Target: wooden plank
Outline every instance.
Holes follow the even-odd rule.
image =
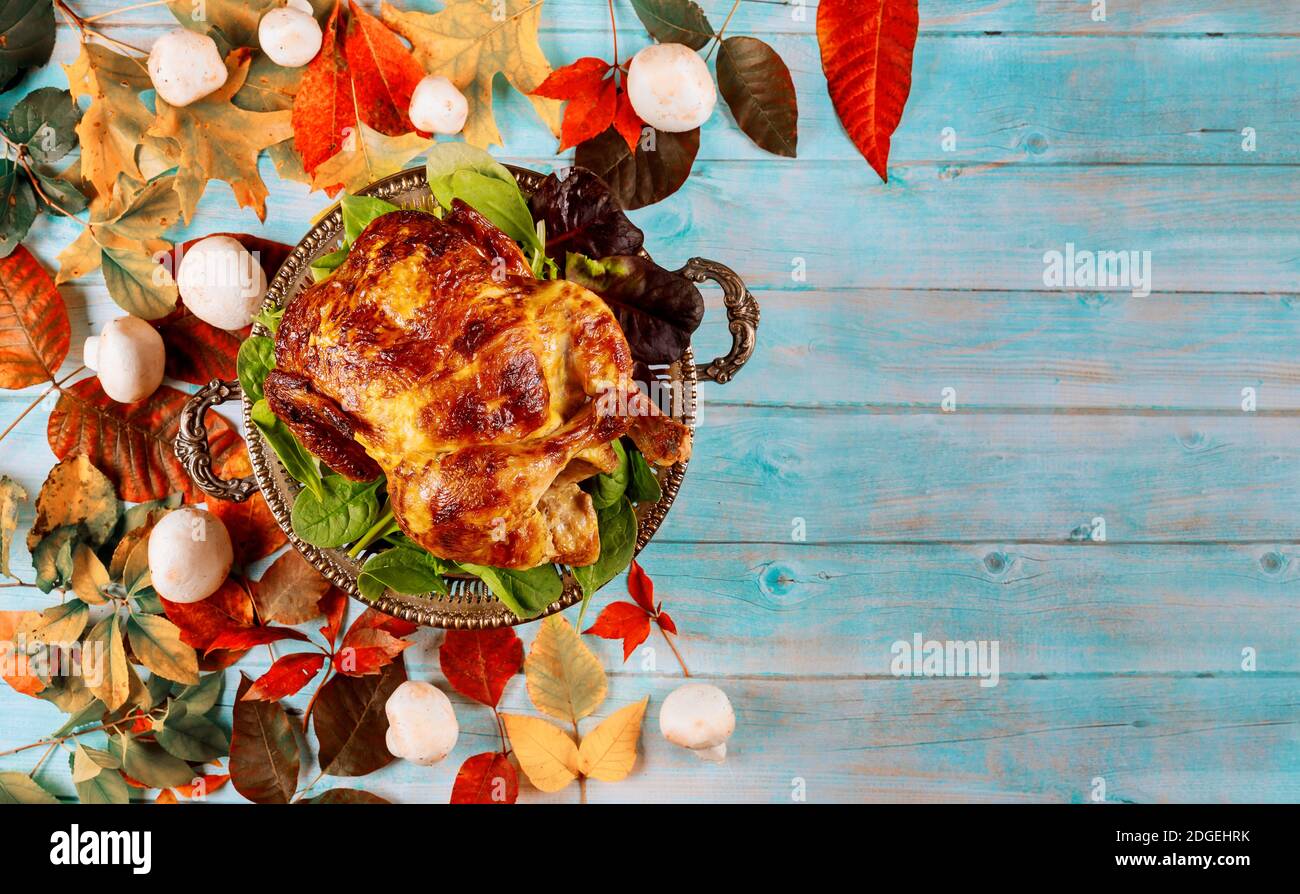
[[[1055,165],[1060,163],[1289,164],[1300,162],[1300,86],[1288,74],[1300,61],[1300,41],[1283,39],[1223,41],[1172,40],[1157,43],[1127,36],[1073,42],[1035,36],[999,39],[960,35],[923,37],[918,46],[911,99],[890,151],[893,164],[994,162]],[[775,35],[771,42],[791,68],[800,100],[800,159],[865,162],[844,134],[827,95],[816,43],[811,35]],[[524,97],[501,82],[493,99],[511,155],[552,156],[558,143],[538,121]],[[701,159],[773,159],[741,134],[724,103],[703,130]],[[594,34],[565,31],[547,33],[544,48],[557,65],[593,53]],[[23,87],[67,86],[63,70],[54,64],[31,76]],[[55,58],[70,62],[77,50],[73,33],[62,30]],[[119,29],[122,40],[147,47],[157,29]],[[649,43],[645,33],[630,32],[619,37],[624,56]],[[1255,151],[1243,151],[1241,130],[1248,125],[1256,131]],[[25,92],[15,89],[0,104],[5,109]],[[1259,91],[1261,81],[1277,85],[1275,90]],[[952,145],[942,141],[947,128],[952,128]],[[1142,64],[1154,54],[1160,66]]]
[[[1234,0],[1230,3],[1213,0],[1145,0],[1139,3],[1111,1],[1106,4],[1105,21],[1093,21],[1093,4],[1081,0],[929,0],[920,3],[921,29],[926,32],[1030,32],[1082,36],[1127,33],[1190,35],[1219,34],[1300,34],[1300,15],[1291,4],[1274,0]],[[728,33],[811,33],[815,30],[816,0],[743,0],[728,27]],[[603,33],[608,30],[609,14],[607,0],[547,0],[543,13],[543,27],[577,33]],[[115,16],[103,23],[174,24],[174,20],[155,7]],[[80,14],[88,16],[117,9],[121,4],[113,0],[82,0],[73,4]],[[720,27],[732,5],[726,0],[707,0],[702,4],[716,28]],[[615,10],[620,28],[639,29],[640,24],[628,3],[618,3]],[[401,8],[435,12],[442,5],[431,0],[400,0]],[[374,10],[379,3],[365,1],[364,6]]]
[[[591,802],[755,801],[790,804],[801,789],[809,802],[908,801],[1089,802],[1101,777],[1108,802],[1293,802],[1300,797],[1300,755],[1294,677],[1238,676],[1221,678],[1157,677],[1002,681],[997,687],[982,689],[973,681],[948,679],[823,681],[740,679],[720,681],[737,711],[737,725],[725,764],[708,764],[662,739],[657,730],[658,707],[680,678],[617,676],[596,720],[647,694],[651,695],[637,767],[625,782],[589,784]],[[403,802],[447,801],[457,766],[470,755],[499,747],[491,713],[453,694],[462,733],[448,760],[429,769],[398,761],[368,778],[322,780],[312,793],[336,786],[363,788]],[[12,695],[18,702],[0,733],[0,747],[24,745],[33,730],[53,729],[61,718],[50,705]],[[41,771],[41,782],[66,795],[71,793],[66,761],[54,760]],[[509,685],[503,706],[508,711],[533,714],[520,680]],[[520,787],[525,801],[575,802],[577,785],[551,796],[541,795],[524,782]],[[29,770],[39,754],[27,752],[0,758],[4,769]],[[228,785],[213,800],[240,800]],[[234,672],[229,672],[225,700],[232,698]],[[303,781],[315,778],[315,768],[304,768]]]
[[[738,378],[725,388],[705,387],[707,402],[826,406],[892,405],[934,412],[950,387],[963,410],[1032,407],[1240,411],[1244,387],[1254,388],[1260,412],[1292,411],[1300,407],[1300,360],[1295,349],[1300,316],[1293,296],[1210,294],[1154,294],[1144,299],[1117,292],[831,291],[819,292],[764,292],[759,297],[762,314],[757,351]],[[722,310],[712,304],[693,342],[699,359],[723,355],[731,341]]]
[[[856,409],[831,412],[796,408],[702,405],[694,462],[675,506],[659,536],[667,542],[789,543],[795,518],[805,519],[808,542],[835,543],[944,541],[1065,543],[1089,536],[1096,518],[1103,518],[1108,542],[1300,542],[1300,451],[1293,418],[1236,416],[1057,415],[1049,412],[916,414]],[[3,444],[5,468],[33,493],[51,464],[43,419],[16,428]]]

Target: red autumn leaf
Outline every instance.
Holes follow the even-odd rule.
[[[369,606],[354,622],[348,632],[348,636],[365,629],[381,629],[397,637],[407,636],[419,629],[418,625],[378,610]]]
[[[555,70],[533,91],[533,95],[566,101],[561,133],[560,152],[599,136],[613,123],[631,148],[635,148],[644,124],[632,108],[624,90],[618,86],[619,74],[612,64],[598,58],[584,57],[566,66]]]
[[[614,640],[619,639],[623,640],[624,661],[628,659],[632,653],[649,635],[651,617],[637,605],[624,602],[613,602],[604,609],[591,627],[584,631],[585,634],[593,634],[602,638]]]
[[[337,587],[332,587],[318,603],[318,608],[328,623],[319,629],[331,649],[336,642],[340,631],[344,622],[349,600],[347,594]]]
[[[319,165],[343,149],[347,131],[357,123],[351,80],[345,59],[338,44],[337,27],[341,4],[337,2],[325,29],[321,51],[307,66],[294,99],[291,120],[294,133],[294,145],[308,174],[313,173]]]
[[[218,634],[207,646],[205,653],[222,650],[237,651],[289,639],[300,641],[310,641],[306,635],[292,628],[282,627],[260,626],[247,628],[229,629]]]
[[[501,753],[483,753],[468,758],[461,767],[454,782],[450,800],[451,804],[473,804],[516,803],[518,795],[518,782],[516,770],[506,755]]]
[[[66,306],[51,277],[25,247],[18,245],[8,257],[0,260],[0,388],[17,389],[45,381],[53,381],[69,350],[70,328]]]
[[[414,130],[408,112],[413,91],[425,74],[423,68],[397,36],[376,18],[349,0],[350,16],[345,38],[345,53],[358,108],[366,125],[388,136],[398,136]]]
[[[653,582],[634,558],[630,566],[627,579],[627,590],[637,604],[647,613],[652,615],[656,612]]]
[[[345,637],[342,645],[334,657],[333,664],[337,672],[350,676],[365,676],[378,673],[414,643],[398,638],[386,630],[377,628],[366,628],[358,630],[354,627]]]
[[[669,615],[665,612],[660,612],[656,618],[656,622],[662,630],[675,635],[678,633],[675,623]]]
[[[493,708],[497,707],[508,680],[519,671],[523,661],[523,644],[511,627],[486,630],[448,630],[439,651],[441,670],[451,686],[458,692],[467,697]]]
[[[236,567],[244,567],[269,556],[287,542],[287,537],[271,513],[265,499],[258,490],[241,503],[208,497],[207,508],[224,523],[231,537]],[[224,465],[215,470],[223,478],[245,477],[253,472],[245,449],[233,453]]]
[[[317,652],[301,652],[284,656],[276,660],[264,675],[258,678],[242,697],[246,700],[266,700],[275,701],[298,692],[314,678],[324,664],[327,656]]]
[[[162,499],[179,490],[187,502],[201,502],[207,498],[192,481],[175,455],[174,441],[179,428],[179,416],[190,395],[163,384],[147,399],[128,405],[117,403],[104,394],[97,377],[89,377],[62,390],[58,403],[48,420],[47,433],[51,449],[60,460],[80,451],[113,482],[121,499],[134,502]],[[233,427],[211,410],[205,417],[215,468],[224,465],[234,451],[243,449],[243,440]]]
[[[173,790],[174,794],[181,798],[190,799],[198,797],[200,793],[205,797],[215,792],[224,786],[231,777],[227,774],[217,774],[213,775],[204,775],[200,777],[201,783],[192,783],[186,786],[182,786]]]
[[[917,36],[919,18],[917,0],[822,0],[818,6],[817,31],[823,66],[834,108],[854,143],[883,181],[888,179],[887,168],[891,136],[899,124],[910,90],[913,51]]]
[[[233,333],[210,325],[192,314],[182,303],[167,317],[154,322],[163,338],[166,349],[166,376],[195,385],[204,385],[215,379],[232,380],[236,378],[236,357],[240,345],[250,332],[248,328]],[[269,282],[292,251],[292,246],[248,234],[236,233],[217,233],[235,239],[257,258]],[[173,272],[177,269],[186,252],[198,241],[197,237],[181,245],[167,258]]]
[[[218,635],[228,630],[251,627],[254,622],[253,604],[250,596],[243,586],[234,578],[227,578],[220,588],[206,599],[193,603],[178,603],[161,599],[166,616],[179,628],[182,641],[201,652],[207,650]]]
[[[155,799],[155,804],[178,804],[177,796],[171,789],[164,789],[159,792]]]

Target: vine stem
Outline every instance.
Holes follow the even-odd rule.
[[[53,201],[41,187],[40,179],[32,169],[27,144],[16,142],[0,131],[0,138],[4,143],[7,149],[12,151],[17,163],[26,174],[29,182],[36,195],[47,205],[80,225],[84,229],[89,229],[89,225]]]
[[[741,0],[734,0],[733,4],[722,26],[715,35],[714,40],[705,57],[706,61],[711,58],[714,50],[721,44],[723,36],[733,17],[740,5]]]
[[[143,2],[111,10],[81,19],[85,23],[92,23],[114,15],[141,9],[166,5],[166,0],[149,0],[149,2]]]
[[[613,65],[616,71],[620,68],[617,32],[617,27],[615,17],[614,3],[613,0],[608,0],[608,4],[610,17],[611,33],[613,44]]]
[[[124,724],[135,720],[150,717],[153,712],[137,712],[136,714],[128,715],[117,721],[110,723],[103,723],[59,737],[46,738],[33,743],[0,752],[0,756],[6,756],[43,746],[56,746],[70,739],[75,739],[79,736],[111,728],[119,727]]]
[[[673,641],[673,636],[660,625],[658,625],[661,633],[677,660],[683,672],[683,676],[689,678],[691,675],[687,667],[681,654]]]
[[[33,410],[52,392],[59,390],[61,386],[74,376],[85,370],[86,368],[83,364],[63,378],[54,382],[28,406],[17,417],[0,435],[1,441]]]
[[[141,58],[148,55],[144,50],[118,40],[86,25],[94,19],[83,18],[70,8],[64,0],[54,0],[55,7],[64,15],[70,25],[78,30],[82,44],[86,42],[88,37],[93,36],[107,44],[139,55],[132,60],[141,65]],[[119,12],[124,10],[116,10],[112,12]]]

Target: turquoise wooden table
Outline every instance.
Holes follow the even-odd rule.
[[[726,764],[707,764],[663,741],[653,718],[680,675],[661,639],[622,665],[617,643],[593,642],[611,673],[609,710],[651,694],[640,763],[625,783],[589,785],[590,800],[823,802],[840,800],[1151,801],[1300,801],[1300,228],[1300,5],[1272,0],[1111,0],[1103,22],[1083,0],[922,0],[913,89],[882,185],[843,134],[824,90],[811,4],[745,0],[729,30],[768,39],[792,67],[801,105],[799,160],[776,159],[751,146],[721,107],[705,129],[695,174],[675,197],[632,215],[665,265],[699,254],[730,263],[752,286],[764,312],[756,357],[732,384],[704,389],[696,453],[677,504],[642,560],[682,632],[681,648],[693,674],[728,691],[739,719]],[[214,183],[184,236],[246,231],[293,243],[328,199],[277,179],[263,158],[271,198],[265,227]],[[446,801],[459,760],[496,742],[489,712],[465,708],[457,752],[432,769],[398,762],[358,784],[398,801]],[[914,637],[997,643],[1000,680],[896,677],[891,644]],[[1091,250],[1151,252],[1152,292],[1044,285],[1044,253]],[[606,0],[547,0],[542,44],[555,65],[606,50]],[[563,163],[522,97],[497,88],[507,160],[544,169]],[[34,494],[53,462],[39,411],[0,445],[0,467]],[[53,706],[0,691],[0,751],[37,739],[62,723]],[[117,313],[98,274],[63,288],[75,329],[67,371],[80,364],[79,340]],[[156,7],[110,20],[119,39],[146,46],[168,21]],[[73,225],[42,218],[28,243],[48,267],[76,234]],[[437,633],[406,653],[412,677],[437,680]],[[715,295],[696,352],[719,354],[728,338]],[[648,40],[627,4],[619,2],[620,47],[637,48]],[[44,608],[51,598],[18,587],[0,591],[3,608]],[[39,390],[0,393],[0,420],[9,421]],[[52,760],[40,779],[70,794],[65,763]],[[61,26],[56,61],[72,60],[76,39]],[[31,752],[0,758],[0,769],[31,769]],[[270,664],[262,649],[240,663],[252,674]],[[526,788],[523,800],[576,799],[575,787],[551,797]],[[506,692],[508,710],[527,704],[519,681]],[[30,85],[66,83],[52,65]],[[597,608],[624,592],[620,579],[598,598]],[[30,580],[25,550],[15,549],[18,572]],[[708,0],[704,5],[719,20],[730,3]],[[120,5],[81,1],[82,12]]]

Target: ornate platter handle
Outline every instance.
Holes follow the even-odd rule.
[[[210,496],[229,501],[243,502],[257,489],[256,479],[252,476],[236,479],[221,479],[213,472],[211,451],[204,419],[207,411],[213,407],[242,397],[242,390],[238,382],[214,380],[193,395],[183,408],[180,417],[179,431],[174,442],[175,453],[185,470],[200,489]]]
[[[706,364],[696,364],[697,377],[721,384],[729,382],[752,355],[755,349],[760,313],[758,303],[738,275],[725,265],[703,258],[693,258],[677,272],[698,283],[712,280],[722,288],[729,329],[732,335],[732,345],[727,354]]]

